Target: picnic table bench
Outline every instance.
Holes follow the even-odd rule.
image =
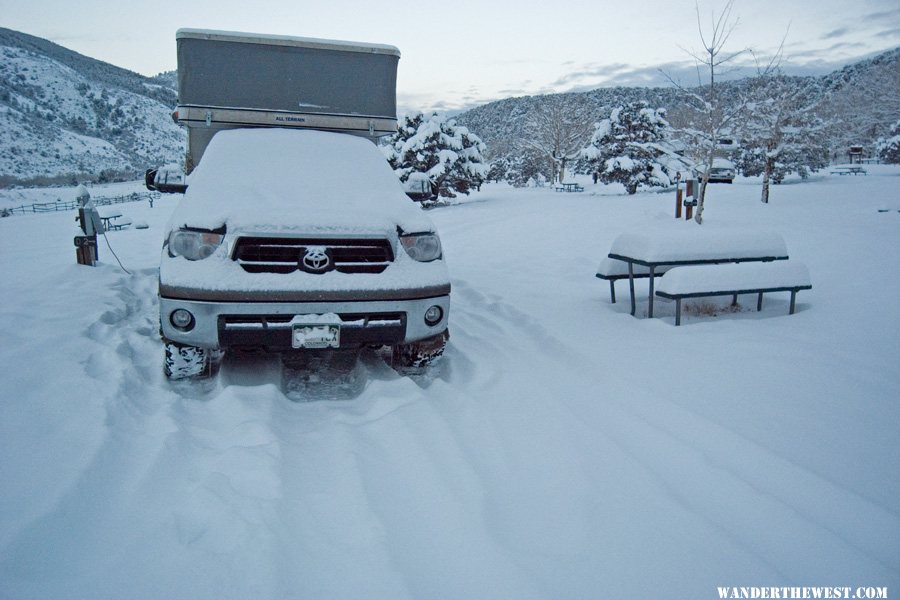
[[[681,324],[682,299],[689,298],[726,295],[733,296],[732,304],[736,304],[739,294],[758,294],[757,311],[762,310],[763,293],[786,291],[791,293],[789,314],[794,314],[797,291],[811,289],[810,277],[806,265],[794,261],[780,261],[765,263],[748,263],[677,267],[670,270],[661,281],[656,294],[661,297],[676,300],[676,326]]]
[[[584,192],[584,187],[577,183],[573,182],[566,182],[557,184],[554,188],[556,192]]]
[[[616,281],[629,278],[628,263],[607,257],[602,260],[596,272],[596,277],[608,281],[610,286],[610,300],[612,304],[616,303],[615,286]],[[649,267],[641,265],[635,265],[633,269],[633,279],[646,278],[650,276]],[[654,276],[658,277],[663,275],[669,267],[662,266],[654,270]]]
[[[739,231],[708,231],[693,228],[689,230],[671,231],[664,234],[632,233],[622,234],[615,239],[608,255],[610,259],[622,261],[627,265],[631,303],[631,314],[635,316],[636,306],[634,284],[636,267],[646,267],[649,283],[649,296],[648,317],[653,318],[654,281],[657,274],[674,267],[694,265],[712,265],[724,263],[765,262],[788,259],[786,244],[781,236],[773,233]]]
[[[857,166],[843,166],[831,168],[830,174],[849,175],[867,175],[867,171],[863,167]]]

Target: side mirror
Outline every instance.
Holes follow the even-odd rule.
[[[165,167],[161,167],[157,169],[148,169],[145,173],[145,185],[148,190],[164,193],[184,193],[188,186],[185,180],[185,176],[180,168]]]

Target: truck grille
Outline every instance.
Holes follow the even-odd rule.
[[[394,259],[391,245],[387,239],[359,238],[333,239],[244,237],[237,239],[233,257],[245,271],[253,273],[291,273],[298,270],[315,273],[321,273],[333,270],[344,273],[382,273]],[[318,261],[303,261],[311,247],[320,256]],[[325,262],[324,268],[314,268],[310,265],[317,266]],[[320,259],[324,251],[327,260]]]

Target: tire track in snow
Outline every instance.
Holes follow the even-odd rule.
[[[497,544],[482,517],[481,483],[465,460],[439,408],[452,400],[444,396],[446,384],[437,380],[426,392],[407,378],[373,376],[363,397],[352,403],[336,405],[296,405],[281,413],[274,425],[284,446],[283,475],[287,502],[280,508],[286,531],[296,531],[295,538],[284,543],[286,587],[295,586],[310,597],[326,592],[333,597],[476,597],[498,578],[509,591],[497,597],[536,597],[528,575],[509,562],[507,549]],[[334,567],[353,563],[352,572]]]

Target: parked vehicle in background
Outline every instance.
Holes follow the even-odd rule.
[[[732,184],[735,177],[736,171],[734,163],[729,160],[722,158],[714,158],[709,176],[709,183],[725,183]],[[698,171],[697,178],[702,181],[704,177],[704,171]]]

